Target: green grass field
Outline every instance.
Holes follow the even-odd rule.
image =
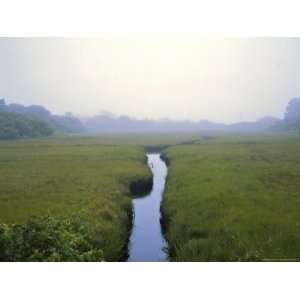
[[[162,207],[164,231],[169,243],[170,259],[174,261],[255,261],[293,259],[300,260],[300,139],[293,137],[215,135],[215,138],[203,138],[198,134],[188,134],[104,135],[100,137],[68,137],[0,142],[0,223],[8,225],[0,225],[0,245],[9,244],[18,252],[12,256],[5,256],[2,260],[43,260],[92,260],[121,261],[125,259],[132,218],[132,196],[129,191],[130,182],[149,178],[150,172],[145,163],[145,147],[169,145],[164,151],[169,161],[169,173]],[[31,221],[32,216],[46,217],[45,221]],[[33,252],[34,247],[41,250],[51,248],[51,252]],[[14,224],[28,224],[21,228]],[[17,226],[9,231],[7,226]],[[29,240],[25,248],[20,247]],[[91,252],[95,249],[102,253]],[[55,247],[50,244],[56,241]]]
[[[59,139],[30,140],[11,142],[1,142],[0,147],[0,223],[10,224],[15,223],[20,224],[27,221],[31,216],[44,216],[48,215],[60,219],[76,219],[85,224],[90,236],[98,247],[103,251],[105,260],[112,261],[122,260],[125,254],[131,219],[131,197],[128,189],[130,182],[137,179],[150,177],[150,173],[145,164],[144,148],[135,145],[129,146],[124,144],[118,145],[109,145],[102,143],[101,138]]]
[[[198,138],[197,134],[180,135],[179,134],[132,134],[122,135],[114,134],[91,137],[60,137],[40,139],[27,139],[15,141],[0,141],[0,261],[39,260],[63,261],[68,260],[97,260],[118,261],[126,259],[127,251],[127,244],[131,228],[132,214],[132,196],[129,191],[130,183],[149,179],[151,174],[146,165],[145,146],[151,146],[180,143],[186,139],[193,139]],[[32,219],[32,217],[40,217],[43,219]]]
[[[169,242],[171,259],[175,261],[257,261],[283,259],[300,261],[300,139],[288,137],[277,138],[271,137],[237,137],[231,136],[204,141],[194,145],[173,146],[167,149],[166,153],[170,161],[169,173],[162,210],[164,215],[164,226],[166,236]]]

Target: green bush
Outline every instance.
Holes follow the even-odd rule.
[[[33,217],[24,224],[20,225],[12,225],[0,224],[0,261],[88,261],[103,261],[103,253],[101,249],[96,249],[92,241],[89,237],[87,228],[83,223],[73,220],[60,220],[50,217]]]

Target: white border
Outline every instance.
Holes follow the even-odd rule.
[[[247,264],[233,263],[201,263],[131,264],[117,263],[119,264],[101,263],[96,264],[70,263],[49,264],[45,263],[0,263],[0,299],[41,299],[45,300],[76,299],[137,299],[141,300],[172,299],[294,299],[299,293],[298,282],[299,268],[297,263],[253,263]],[[110,36],[224,36],[283,36],[287,37],[300,36],[299,1],[286,0],[282,1],[254,0],[250,1],[236,0],[210,1],[142,0],[77,1],[57,0],[48,1],[38,0],[14,0],[4,1],[0,0],[0,36],[59,36],[95,36],[99,37]]]
[[[141,300],[166,299],[241,299],[245,300],[262,299],[295,299],[299,293],[298,280],[299,269],[297,264],[289,263],[5,263],[0,264],[1,299],[37,299],[41,300],[66,299],[137,299]]]
[[[300,35],[299,18],[299,1],[293,0],[210,0],[98,0],[25,0],[0,0],[0,36],[113,36],[197,36],[201,35],[216,36],[285,36],[291,37]]]

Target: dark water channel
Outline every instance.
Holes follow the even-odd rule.
[[[167,261],[167,255],[165,251],[167,244],[162,233],[160,221],[161,214],[160,213],[160,207],[162,199],[162,195],[164,190],[167,172],[167,167],[164,161],[160,157],[160,153],[148,153],[147,156],[148,160],[148,164],[153,174],[153,187],[151,192],[146,196],[139,198],[133,199],[134,213],[133,227],[129,244],[129,262],[145,262],[152,261],[156,262],[163,261]]]

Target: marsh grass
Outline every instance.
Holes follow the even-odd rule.
[[[162,158],[168,163],[169,169],[162,209],[162,225],[169,244],[170,259],[176,261],[256,261],[299,260],[300,246],[300,139],[292,136],[277,137],[273,136],[241,136],[213,134],[209,135],[189,134],[107,135],[96,137],[62,137],[56,138],[0,142],[0,223],[8,224],[2,227],[32,224],[31,217],[44,217],[40,224],[47,224],[46,228],[52,228],[48,221],[60,224],[67,235],[71,234],[70,243],[64,246],[76,253],[75,259],[93,259],[97,257],[107,261],[119,261],[126,260],[128,240],[132,224],[132,197],[129,186],[133,182],[147,182],[152,174],[146,165],[145,150],[163,150]],[[87,238],[89,247],[82,253],[72,246],[73,241],[78,239],[85,243]],[[81,234],[78,238],[77,231],[68,232],[68,224],[80,224]],[[53,254],[49,259],[64,259],[69,256]],[[39,259],[43,261],[43,256],[31,256]],[[59,236],[61,232],[53,232]],[[94,254],[101,253],[100,257]]]
[[[0,222],[7,224],[22,224],[28,221],[32,216],[49,216],[63,220],[79,220],[84,225],[89,236],[97,248],[103,252],[104,260],[111,261],[124,260],[126,256],[127,242],[131,224],[132,207],[129,186],[132,181],[148,178],[151,174],[146,166],[144,150],[141,146],[121,144],[117,145],[110,145],[101,142],[99,138],[73,138],[69,139],[29,140],[14,142],[4,142],[0,144]]]
[[[168,148],[165,153],[169,160],[169,174],[162,208],[164,229],[169,245],[170,259],[177,261],[253,261],[295,259],[300,261],[300,139],[289,137],[278,138],[272,137],[221,137],[213,140],[205,140],[198,144],[190,145],[179,145]]]

